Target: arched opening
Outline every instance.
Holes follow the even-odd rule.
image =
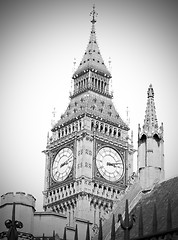
[[[95,130],[94,129],[94,122],[92,120],[91,125],[91,131]]]
[[[108,130],[108,126],[106,124],[105,126],[105,131],[104,129],[105,134],[106,134]]]
[[[118,138],[120,138],[121,134],[120,130],[119,132],[118,130]]]
[[[160,144],[160,139],[158,135],[156,134],[154,134],[153,138],[157,143],[159,147]]]
[[[71,132],[71,126],[69,124],[69,130],[68,128],[69,131],[69,135]]]
[[[105,81],[104,86],[104,90],[106,93],[106,87],[107,85]]]
[[[145,134],[144,133],[138,142],[139,147],[141,144],[146,143],[146,140],[147,138]]]
[[[103,130],[103,124],[101,124],[100,127],[100,132],[104,131]]]
[[[104,87],[103,81],[102,80],[101,85],[101,90],[103,93]]]
[[[114,129],[113,134],[114,138],[116,135],[116,129]]]
[[[112,128],[110,127],[109,131],[109,135],[113,134],[112,133]]]
[[[95,88],[97,88],[97,79],[95,79]]]
[[[92,86],[94,89],[94,78],[92,78]]]
[[[82,124],[80,120],[79,125],[80,131],[82,127]]]
[[[97,121],[96,123],[96,131],[98,131],[99,127],[99,123]]]
[[[100,90],[100,80],[98,80],[98,90]]]

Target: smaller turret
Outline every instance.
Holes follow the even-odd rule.
[[[29,233],[29,234],[33,232],[34,224],[34,219],[35,205],[36,199],[30,194],[26,194],[23,192],[16,192],[16,194],[15,195],[13,192],[9,192],[1,196],[1,202],[0,207],[1,211],[0,220],[0,232],[7,231],[5,224],[4,224],[6,220],[11,219],[12,215],[13,203],[15,203],[15,220],[22,222],[23,226],[24,227],[20,230],[23,232]]]
[[[138,164],[138,172],[140,181],[143,191],[150,190],[154,185],[157,182],[164,179],[164,150],[163,127],[163,122],[160,128],[158,127],[158,123],[156,115],[155,105],[154,98],[154,91],[151,83],[147,92],[147,103],[145,115],[144,124],[142,128],[141,128],[139,123],[138,130],[138,160],[137,158]]]

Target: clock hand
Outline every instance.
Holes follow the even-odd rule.
[[[107,166],[110,166],[117,167],[115,166],[121,163],[113,163],[107,162]]]
[[[60,165],[60,168],[63,167],[63,166],[68,164],[68,162],[71,162],[72,155],[70,158],[65,161],[65,162]]]
[[[67,162],[69,161],[66,161],[60,165],[60,168],[64,166],[65,165],[69,164]]]

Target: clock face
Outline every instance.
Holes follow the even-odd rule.
[[[62,181],[66,179],[70,172],[72,168],[73,164],[73,153],[71,149],[69,148],[63,148],[63,149],[59,151],[54,160],[52,167],[52,175],[55,181]]]
[[[113,149],[109,147],[102,147],[104,148],[100,149],[97,155],[96,160],[96,164],[99,171],[102,176],[106,179],[110,181],[118,181],[123,175],[124,171],[124,167],[123,162],[118,152]]]

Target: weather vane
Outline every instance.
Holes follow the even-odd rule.
[[[98,14],[95,10],[95,4],[93,4],[93,9],[90,13],[90,16],[92,16],[92,21],[91,19],[92,24],[96,23],[96,18],[98,15]]]

